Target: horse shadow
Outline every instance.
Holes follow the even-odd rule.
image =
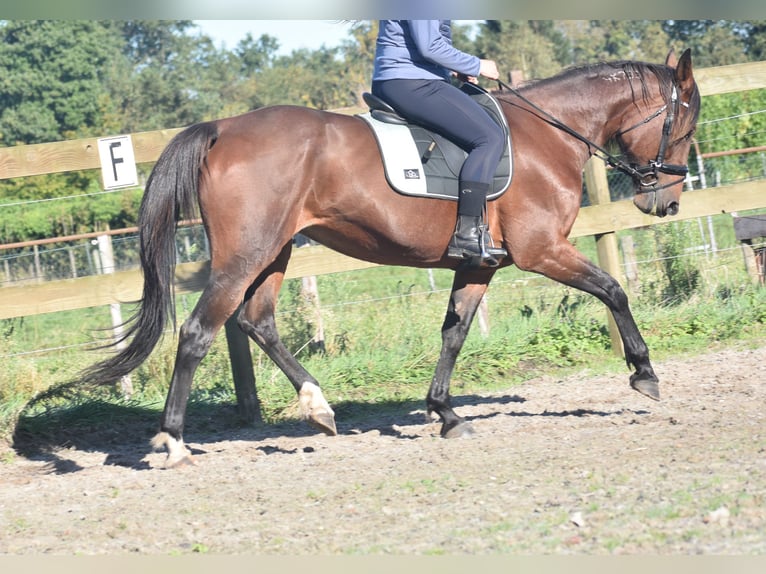
[[[19,416],[13,432],[11,447],[19,455],[29,460],[45,463],[42,471],[53,475],[73,473],[86,469],[81,464],[69,458],[67,453],[70,449],[95,453],[107,453],[102,465],[113,465],[140,471],[154,468],[146,459],[149,439],[157,432],[161,409],[159,405],[140,405],[106,401],[102,399],[84,399],[73,404],[43,411],[25,408]],[[272,423],[243,421],[234,405],[211,400],[189,400],[185,437],[193,437],[192,455],[207,454],[206,446],[222,440],[241,440],[267,443],[256,448],[267,454],[293,454],[298,451],[268,445],[268,441],[287,436],[293,438],[314,436],[318,432],[302,421],[293,419]],[[344,401],[334,405],[338,433],[342,435],[360,434],[374,431],[402,440],[416,440],[422,438],[422,433],[412,430],[434,422],[427,414],[424,400],[402,399],[378,402]],[[463,415],[467,421],[485,420],[500,416],[523,417],[614,416],[622,413],[582,409],[559,411],[529,412],[522,408],[506,408],[510,404],[523,404],[527,399],[517,394],[487,396],[470,394],[452,397],[453,407],[478,407],[484,405],[497,405],[491,412]]]

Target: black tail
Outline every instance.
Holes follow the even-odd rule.
[[[125,324],[126,328],[121,338],[110,346],[130,340],[127,346],[112,356],[85,369],[78,379],[81,384],[106,384],[115,382],[135,369],[146,360],[161,338],[169,318],[175,323],[174,285],[175,263],[175,234],[177,220],[194,217],[198,210],[198,193],[199,176],[208,152],[217,139],[218,129],[214,121],[194,125],[177,134],[170,142],[160,156],[148,179],[139,212],[138,221],[141,265],[144,279],[143,293],[136,312]]]

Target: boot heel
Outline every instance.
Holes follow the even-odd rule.
[[[461,259],[465,259],[476,255],[462,248],[454,246],[449,246],[447,253],[448,257],[452,258]]]
[[[459,215],[454,234],[448,245],[447,252],[448,257],[463,260],[458,268],[498,267],[500,258],[507,256],[507,252],[503,248],[494,247],[487,227],[478,216],[467,216]]]

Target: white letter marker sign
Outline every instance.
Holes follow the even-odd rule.
[[[138,180],[134,152],[130,135],[122,135],[98,139],[98,145],[104,188],[106,190],[122,187],[138,185]]]

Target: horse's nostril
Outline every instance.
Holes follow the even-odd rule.
[[[667,214],[672,216],[676,215],[679,211],[679,206],[678,202],[672,202],[668,205],[667,210]]]

